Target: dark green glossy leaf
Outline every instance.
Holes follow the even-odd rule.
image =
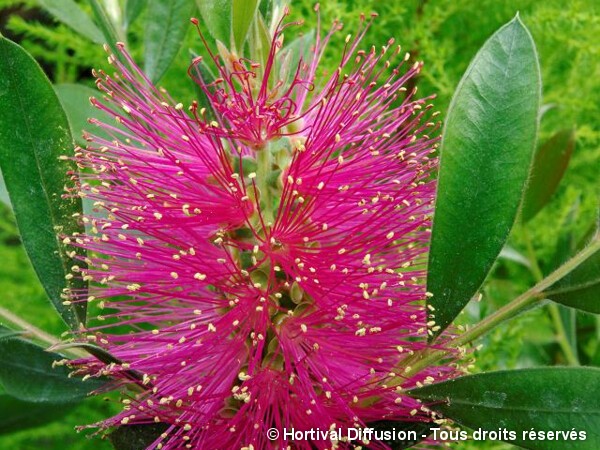
[[[548,202],[556,190],[567,168],[571,156],[575,146],[575,130],[562,130],[557,133],[539,148],[534,158],[530,179],[528,184],[523,203],[522,214],[522,220],[526,222],[533,218]]]
[[[157,82],[168,68],[180,49],[185,34],[190,24],[189,20],[193,13],[194,4],[192,0],[174,0],[166,2],[161,0],[149,0],[144,38],[144,53],[145,61],[144,70],[146,74],[153,82]]]
[[[585,311],[600,314],[600,251],[597,251],[584,262],[575,269],[549,288],[545,294],[548,298],[558,303]]]
[[[7,394],[22,401],[38,403],[71,403],[79,401],[86,397],[90,392],[101,387],[104,382],[91,379],[83,382],[81,378],[69,377],[70,370],[63,366],[52,367],[53,363],[64,358],[59,354],[45,351],[43,348],[22,339],[13,337],[0,340],[0,383]]]
[[[216,40],[226,43],[230,43],[232,35],[232,0],[196,0],[197,5],[202,19],[200,25],[201,30],[208,30],[211,36]]]
[[[124,21],[124,25],[125,29],[128,29],[140,15],[146,6],[149,0],[126,0],[125,8]]]
[[[483,46],[470,64],[457,89],[450,105],[441,145],[441,160],[437,198],[433,225],[427,285],[433,296],[429,303],[435,308],[436,334],[448,326],[482,285],[503,246],[514,223],[528,177],[536,139],[540,93],[540,75],[536,50],[530,34],[518,17],[497,31]]]
[[[95,125],[88,123],[88,118],[94,118],[99,120],[104,123],[109,123],[113,124],[114,120],[106,113],[93,106],[89,101],[90,97],[94,97],[98,96],[98,91],[83,85],[73,84],[59,84],[54,86],[56,92],[67,115],[75,141],[80,145],[86,145],[86,141],[83,137],[83,129],[94,135],[100,136],[106,138],[110,138],[104,131]]]
[[[60,419],[75,406],[73,404],[60,404],[38,403],[26,402],[7,395],[0,394],[0,435],[14,432],[20,430],[34,427]]]
[[[259,5],[259,0],[232,0],[232,31],[235,47],[240,55],[243,50],[243,45],[246,39],[250,26],[254,19]]]
[[[53,304],[68,325],[76,327],[85,322],[86,304],[82,303],[65,306],[61,297],[67,285],[65,279],[75,261],[66,255],[57,235],[84,231],[71,215],[81,212],[81,199],[63,199],[64,186],[72,183],[67,175],[67,171],[76,169],[72,162],[58,162],[59,155],[72,154],[73,144],[67,118],[51,85],[38,64],[19,46],[5,39],[0,39],[0,165],[13,208],[23,243],[35,270]],[[70,287],[84,290],[85,284],[75,278]],[[81,268],[86,266],[78,262]]]
[[[563,368],[553,367],[484,373],[464,377],[410,391],[410,395],[422,400],[430,407],[461,424],[474,429],[495,430],[503,428],[516,432],[516,439],[511,442],[530,449],[557,450],[571,449],[586,450],[597,450],[600,446],[600,368]],[[523,439],[523,432],[533,429],[539,431],[562,431],[569,432],[573,429],[586,432],[586,440],[539,440]]]
[[[79,6],[74,0],[37,0],[41,7],[49,12],[54,17],[68,26],[81,35],[86,37],[95,43],[102,44],[104,41],[102,32],[98,28],[91,19]]]
[[[161,423],[157,424],[139,425],[131,425],[118,427],[118,428],[108,436],[110,440],[116,450],[144,450],[152,444],[160,435],[168,429],[169,425]]]

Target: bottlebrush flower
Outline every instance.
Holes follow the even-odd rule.
[[[428,121],[429,99],[416,100],[404,86],[421,70],[420,62],[405,69],[406,60],[391,39],[382,49],[358,47],[370,23],[365,19],[356,37],[348,37],[337,71],[325,78],[317,74],[324,49],[338,27],[317,37],[311,57],[292,68],[282,44],[285,25],[279,24],[265,63],[251,62],[226,52],[210,56],[220,72],[217,80],[202,80],[195,60],[190,71],[210,102],[203,108],[196,101],[186,108],[148,80],[120,44],[120,57],[109,56],[117,74],[97,73],[97,85],[107,101],[93,103],[116,118],[118,125],[98,124],[113,138],[89,137],[89,147],[77,150],[76,161],[82,170],[77,194],[94,202],[96,212],[84,217],[89,232],[71,241],[87,250],[89,268],[76,274],[92,281],[92,296],[79,301],[97,301],[105,311],[84,334],[122,362],[107,364],[95,359],[74,362],[81,372],[112,377],[117,385],[138,384],[138,393],[129,394],[122,412],[102,424],[107,427],[160,422],[167,428],[149,448],[231,449],[236,448],[333,448],[330,440],[292,441],[282,431],[358,427],[377,420],[412,421],[432,420],[428,410],[401,390],[449,377],[455,370],[449,366],[432,367],[404,377],[405,359],[416,350],[427,348],[424,267],[435,188],[433,180],[435,138],[426,135],[437,127]],[[265,431],[273,426],[282,432],[271,442]],[[373,448],[386,448],[384,444],[372,443]]]

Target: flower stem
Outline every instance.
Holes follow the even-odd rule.
[[[6,309],[0,306],[0,317],[12,324],[18,327],[25,332],[22,336],[33,338],[51,347],[61,345],[62,341],[56,337],[47,333]],[[80,358],[87,355],[87,353],[76,349],[69,349],[64,351],[64,353],[68,353],[73,357]]]
[[[56,345],[60,343],[59,339],[49,334],[38,328],[4,308],[0,306],[0,317],[22,329],[27,337],[31,337],[50,345]]]
[[[600,250],[600,235],[596,236],[588,246],[534,286],[494,313],[488,316],[472,328],[461,335],[449,341],[446,345],[447,349],[427,350],[421,350],[405,360],[403,364],[405,368],[403,377],[410,377],[429,365],[442,359],[453,349],[459,348],[477,339],[501,323],[516,316],[544,298],[544,291],[558,281],[571,272],[595,253]],[[401,385],[402,380],[398,377],[396,381]]]

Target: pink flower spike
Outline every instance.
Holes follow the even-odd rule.
[[[217,80],[204,80],[198,67],[205,61],[196,57],[189,71],[208,99],[209,105],[177,103],[162,89],[153,86],[120,45],[121,58],[110,56],[117,74],[97,73],[97,85],[105,100],[91,102],[115,118],[117,125],[98,124],[112,138],[89,137],[90,146],[78,150],[76,161],[82,170],[77,194],[93,203],[94,212],[83,217],[88,231],[70,242],[87,250],[89,270],[74,273],[92,282],[91,294],[76,300],[95,303],[103,311],[81,338],[95,342],[123,362],[107,364],[95,359],[75,361],[79,372],[95,376],[110,375],[116,387],[138,384],[121,413],[101,423],[102,427],[163,423],[167,429],[148,449],[333,448],[330,439],[292,440],[283,430],[346,429],[380,421],[433,421],[430,411],[404,393],[406,389],[455,376],[457,368],[449,363],[411,373],[405,361],[416,351],[429,348],[424,282],[435,184],[437,124],[430,121],[430,99],[416,99],[404,86],[421,71],[421,63],[410,64],[391,39],[382,49],[359,47],[371,22],[364,19],[355,37],[348,37],[336,71],[322,80],[317,74],[324,48],[340,27],[336,22],[324,37],[319,32],[309,58],[290,68],[282,34],[291,24],[278,24],[265,62],[247,61],[222,48],[208,59],[217,66]],[[266,434],[271,427],[281,431],[273,441]],[[382,442],[370,442],[370,448],[389,448]],[[338,442],[334,448],[354,448],[350,443]]]

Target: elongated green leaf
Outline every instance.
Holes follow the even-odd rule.
[[[88,123],[88,118],[95,118],[105,123],[113,123],[114,121],[109,115],[91,105],[89,98],[94,97],[98,95],[98,91],[82,85],[74,84],[60,84],[53,86],[67,115],[75,141],[80,145],[85,145],[86,142],[82,134],[84,130],[96,135],[106,138],[110,138],[103,130],[96,126]]]
[[[244,44],[251,24],[257,12],[259,4],[259,0],[232,0],[232,30],[235,47],[239,53],[242,53]]]
[[[512,247],[506,245],[501,251],[498,258],[503,258],[517,263],[529,268],[531,266],[531,262],[522,254]]]
[[[14,432],[20,430],[34,427],[60,419],[76,405],[72,404],[60,404],[38,403],[26,402],[4,394],[0,394],[0,424],[0,435]]]
[[[525,194],[522,211],[522,220],[526,222],[533,218],[546,204],[550,199],[556,190],[567,168],[571,156],[575,146],[575,130],[562,130],[557,133],[540,147],[537,152],[534,159],[530,180]]]
[[[224,43],[230,43],[232,34],[232,0],[195,0],[202,19],[200,26],[202,30],[207,29],[213,38]]]
[[[307,61],[313,48],[315,40],[315,33],[313,29],[311,31],[293,40],[281,50],[284,62],[281,67],[282,73],[280,74],[280,78],[288,83],[292,81],[301,58],[305,62]]]
[[[140,15],[146,6],[148,0],[126,0],[125,8],[124,21],[124,25],[125,29],[129,28]]]
[[[89,0],[90,5],[97,23],[104,37],[104,42],[110,46],[117,57],[118,57],[119,53],[116,48],[116,42],[122,40],[119,36],[118,31],[108,15],[102,4],[97,1],[99,0]]]
[[[63,199],[64,186],[71,183],[66,171],[76,170],[73,163],[59,162],[59,156],[72,153],[73,143],[66,116],[52,87],[39,66],[22,48],[6,39],[0,39],[0,166],[12,204],[23,243],[35,270],[50,299],[67,324],[76,327],[85,322],[86,310],[85,302],[63,306],[63,290],[68,287],[65,278],[73,264],[85,267],[82,263],[67,257],[57,235],[84,231],[71,215],[82,212],[81,199]],[[75,278],[69,287],[84,289],[86,284]]]
[[[149,0],[144,40],[145,60],[144,71],[153,82],[157,82],[166,71],[180,49],[186,31],[189,25],[189,20],[193,12],[194,5],[192,0],[174,0],[167,2],[160,0]]]
[[[89,16],[84,12],[74,0],[37,0],[40,6],[51,14],[58,20],[65,24],[81,35],[89,39],[93,42],[100,44],[104,42],[103,34],[93,22]]]
[[[536,51],[530,34],[518,17],[497,31],[483,46],[470,64],[455,93],[450,106],[441,144],[441,161],[432,236],[427,284],[433,296],[429,303],[435,308],[436,334],[448,326],[481,286],[504,245],[515,220],[529,173],[536,137],[540,96],[540,73]]]
[[[251,34],[249,40],[249,49],[253,59],[266,66],[271,46],[271,37],[268,28],[262,15],[259,13],[256,18],[251,27]]]
[[[598,251],[575,269],[549,288],[545,295],[550,299],[561,304],[585,311],[600,314],[600,251]]]
[[[13,338],[0,339],[0,383],[7,394],[22,401],[38,403],[71,403],[79,401],[86,397],[91,391],[100,387],[104,382],[90,379],[84,382],[79,378],[69,378],[70,370],[63,366],[52,367],[53,362],[63,359],[61,355],[46,351],[42,348],[32,343],[19,338]]]
[[[577,363],[579,366],[579,358],[577,340],[578,340],[577,333],[577,311],[574,309],[565,307],[561,305],[556,305],[559,309],[560,319],[565,333],[566,339]]]
[[[515,438],[505,440],[529,449],[560,450],[566,449],[593,450],[600,449],[600,368],[560,368],[554,367],[493,372],[467,376],[410,391],[409,394],[424,401],[430,407],[461,424],[475,429],[496,430],[503,428],[515,432]],[[530,438],[522,434],[533,429],[539,432],[555,431],[553,439]],[[585,433],[585,440],[570,440],[568,434],[574,429]],[[567,436],[560,434],[556,431],[566,432]]]

